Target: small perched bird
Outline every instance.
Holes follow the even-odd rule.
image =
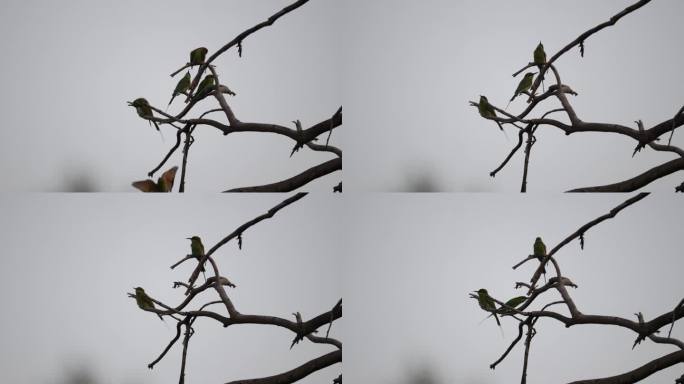
[[[487,118],[493,118],[497,117],[496,112],[491,104],[489,104],[487,97],[481,95],[479,101],[478,106],[478,110],[481,116]],[[497,120],[499,127],[503,132],[503,128]]]
[[[214,76],[210,74],[205,77],[200,83],[195,94],[198,98],[206,96],[206,93],[210,92],[213,88],[215,85],[216,81]]]
[[[147,295],[142,287],[135,287],[135,296],[137,304],[141,309],[145,310],[156,309],[154,304],[151,298]],[[157,313],[157,314],[163,322],[163,317]]]
[[[187,72],[185,76],[178,82],[173,92],[172,97],[168,105],[169,105],[169,107],[177,95],[184,93],[190,88],[191,82],[191,76],[189,72]]]
[[[511,299],[504,303],[504,306],[501,308],[500,313],[502,316],[505,315],[513,314],[515,312],[510,309],[512,309],[517,307],[527,300],[527,296],[518,296]]]
[[[519,83],[513,96],[510,100],[511,103],[517,96],[518,96],[524,92],[528,91],[531,87],[533,83],[534,73],[530,72],[529,72],[525,74],[523,78]]]
[[[206,58],[206,55],[208,51],[208,49],[204,47],[200,47],[190,52],[190,65],[193,66],[200,65],[204,63]]]
[[[534,64],[536,64],[539,69],[541,75],[541,71],[544,64],[546,64],[547,59],[546,56],[543,45],[540,40],[538,45],[535,49],[533,55]],[[543,77],[542,79],[542,87],[543,85]],[[529,98],[528,101],[532,101]]]
[[[296,312],[292,314],[295,316],[297,323],[297,330],[296,335],[292,342],[290,349],[296,344],[303,339],[306,335],[304,332],[304,326],[302,318],[300,312]]]
[[[516,312],[512,310],[527,300],[527,296],[517,296],[507,301],[504,305],[500,307],[497,313],[502,316],[512,315]],[[488,317],[495,315],[493,313]]]
[[[484,311],[491,312],[494,317],[499,327],[501,324],[498,317],[496,313],[496,306],[494,301],[489,295],[486,289],[483,288],[476,291],[479,305]]]
[[[546,62],[546,55],[542,42],[540,41],[533,54],[534,64],[536,64],[541,70],[541,68]]]
[[[538,260],[542,261],[543,259],[547,254],[547,252],[546,247],[541,238],[542,237],[537,237],[534,244],[533,249],[533,254]],[[545,274],[546,272],[545,267],[541,272]]]
[[[144,98],[137,98],[131,103],[129,103],[129,105],[135,107],[136,111],[140,117],[152,117],[153,113],[148,101]]]
[[[196,258],[199,262],[201,259],[205,254],[204,246],[203,245],[199,236],[193,236],[190,238],[186,238],[191,241],[191,252],[192,256]],[[204,272],[205,270],[203,266],[201,266],[201,271]]]
[[[141,117],[147,119],[154,117],[152,109],[150,106],[148,101],[144,98],[139,98],[130,103],[129,102],[129,106],[133,106],[136,110],[137,114]],[[154,125],[158,132],[160,129],[156,122],[148,120],[149,123]]]
[[[487,97],[481,95],[480,98],[478,105],[478,108],[480,115],[486,118],[492,117],[496,117],[496,113],[494,109],[488,101]]]
[[[143,192],[172,192],[175,176],[179,167],[175,166],[163,173],[156,183],[150,179],[132,182],[132,186]]]
[[[539,259],[540,261],[545,256],[546,256],[547,252],[546,247],[541,238],[542,237],[536,237],[535,242],[533,248],[533,255]]]

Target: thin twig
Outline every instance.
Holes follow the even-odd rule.
[[[227,193],[234,192],[291,192],[307,184],[312,181],[342,169],[342,158],[335,158],[312,167],[300,173],[285,180],[265,185],[234,188],[223,192]]]
[[[552,249],[540,263],[531,280],[531,286],[530,293],[538,280],[546,264],[555,253],[568,243],[582,235],[588,230],[594,226],[604,221],[615,217],[619,212],[637,202],[645,198],[650,193],[642,192],[633,197],[630,198],[614,208],[607,213],[585,224],[573,233],[567,237]]]
[[[307,193],[300,192],[291,197],[288,198],[272,208],[267,212],[245,223],[240,226],[230,234],[220,241],[209,250],[199,262],[188,281],[189,281],[189,286],[192,287],[199,275],[202,266],[213,253],[226,243],[240,235],[246,230],[252,226],[262,221],[273,217],[276,213],[282,209],[306,196]],[[186,294],[187,296],[190,292],[189,288]]]

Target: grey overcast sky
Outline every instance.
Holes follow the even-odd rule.
[[[541,39],[549,55],[554,53],[588,29],[606,20],[635,0],[578,0],[569,2],[536,0],[510,2],[500,1],[429,0],[420,2],[404,0],[347,0],[344,17],[343,97],[345,106],[345,125],[356,127],[353,135],[346,136],[348,152],[345,161],[347,190],[394,191],[416,189],[416,184],[442,191],[519,191],[523,160],[519,153],[494,180],[488,175],[506,156],[517,140],[516,132],[508,131],[509,140],[490,122],[484,121],[468,103],[483,94],[498,106],[505,107],[520,79],[510,76],[532,59],[532,52]],[[649,126],[670,119],[684,104],[683,74],[684,58],[680,49],[684,28],[679,16],[684,13],[684,1],[662,0],[652,2],[587,40],[585,58],[575,48],[556,63],[563,80],[580,94],[571,100],[579,116],[586,121],[613,122],[635,127],[634,120],[641,119]],[[563,191],[571,188],[611,183],[634,176],[673,157],[647,149],[632,159],[634,140],[605,134],[577,134],[566,137],[560,130],[543,128],[537,132],[538,143],[533,149],[528,187],[530,191]],[[680,173],[647,188],[671,192],[682,181]],[[516,100],[508,111],[519,111],[526,104]],[[675,134],[674,144],[684,145],[684,135]]]
[[[535,267],[530,264],[514,271],[510,267],[531,253],[535,236],[542,236],[548,247],[553,247],[585,223],[605,213],[629,197],[624,195],[579,196],[543,195],[532,198],[508,194],[368,194],[357,198],[348,212],[355,224],[350,228],[344,268],[345,326],[344,377],[352,383],[396,384],[409,383],[406,377],[422,377],[419,372],[430,371],[434,381],[414,381],[418,383],[444,384],[453,383],[488,384],[519,382],[522,365],[521,345],[494,372],[488,368],[500,355],[517,334],[517,323],[509,318],[503,319],[503,338],[492,318],[482,322],[486,315],[467,293],[485,287],[495,297],[506,300],[521,293],[514,289],[515,281],[528,281]],[[614,315],[635,319],[634,313],[640,311],[649,319],[673,309],[684,293],[681,223],[684,210],[679,200],[662,196],[650,196],[586,233],[585,248],[582,252],[576,240],[555,254],[564,274],[580,287],[570,292],[583,313]],[[635,333],[607,326],[575,326],[567,329],[555,321],[539,320],[530,356],[529,383],[562,383],[582,379],[610,376],[632,369],[660,356],[674,351],[673,347],[644,342],[632,351]],[[680,365],[642,381],[646,384],[670,383],[683,373]],[[673,335],[681,339],[684,335],[682,324],[675,324]],[[556,300],[555,291],[545,302]]]
[[[45,0],[6,0],[0,15],[0,50],[5,58],[0,66],[0,78],[5,90],[0,97],[3,125],[0,135],[0,171],[3,175],[2,191],[43,191],[66,190],[70,184],[85,180],[94,188],[105,191],[133,191],[130,182],[143,178],[161,160],[175,140],[174,131],[164,128],[164,142],[156,131],[141,120],[126,102],[142,96],[164,109],[178,78],[172,80],[168,75],[187,62],[190,50],[203,45],[213,52],[246,29],[262,21],[293,1],[287,0],[231,1],[201,0],[190,3],[178,0],[141,2],[129,0],[112,2],[79,0],[59,3]],[[229,101],[240,120],[273,123],[294,127],[291,121],[300,119],[307,127],[332,116],[341,104],[339,80],[339,54],[335,41],[339,27],[339,1],[315,0],[282,18],[273,26],[254,34],[245,41],[243,58],[231,50],[215,62],[222,81],[239,95]],[[234,187],[263,184],[281,180],[331,158],[330,154],[301,151],[289,159],[293,142],[281,136],[269,134],[235,134],[226,138],[213,128],[197,129],[189,167],[187,191],[219,191]],[[329,190],[343,178],[338,172],[306,187],[308,191]],[[342,132],[333,132],[332,144],[339,143]],[[168,165],[180,165],[180,156],[174,156]],[[176,100],[170,111],[181,109],[182,102]],[[208,101],[204,110],[214,108]]]
[[[107,194],[82,196],[59,194],[42,195],[31,194],[23,196],[3,195],[0,201],[0,241],[3,245],[3,255],[0,261],[0,289],[5,293],[0,321],[0,382],[23,384],[72,384],[62,380],[71,372],[85,367],[97,380],[88,384],[119,383],[128,384],[177,382],[181,350],[177,346],[151,371],[146,367],[162,350],[176,332],[171,319],[165,325],[154,315],[140,311],[126,293],[139,284],[152,296],[168,303],[179,303],[184,295],[171,287],[173,281],[186,280],[191,270],[189,266],[173,271],[168,267],[189,252],[188,236],[201,235],[206,247],[212,246],[241,224],[265,212],[286,197],[282,196],[250,196],[158,197]],[[337,218],[341,210],[341,200],[329,196],[309,195],[247,231],[241,252],[232,241],[215,254],[221,272],[238,286],[228,292],[237,308],[244,313],[267,314],[289,318],[298,310],[307,318],[328,311],[341,298],[341,243]],[[304,342],[289,350],[293,334],[270,326],[238,326],[225,329],[211,321],[198,320],[195,325],[196,333],[189,347],[187,378],[192,383],[222,383],[232,380],[268,376],[296,367],[309,359],[329,352],[333,348]],[[330,382],[341,372],[341,365],[337,364],[301,381],[308,384]],[[332,326],[332,337],[340,336],[341,320]]]

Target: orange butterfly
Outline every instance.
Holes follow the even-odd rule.
[[[170,192],[173,188],[174,181],[175,177],[178,167],[174,166],[162,174],[157,183],[150,179],[139,181],[132,182],[132,186],[143,192]]]

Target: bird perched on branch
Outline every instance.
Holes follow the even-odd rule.
[[[528,91],[531,87],[533,83],[534,73],[530,72],[529,72],[525,74],[523,78],[519,83],[512,98],[510,99],[509,103],[513,101],[516,97],[523,93]]]
[[[510,309],[514,309],[516,308],[527,300],[527,296],[518,296],[511,299],[504,303],[504,305],[501,309],[500,313],[502,314],[500,315],[505,315],[514,313],[515,312]]]
[[[296,344],[300,341],[303,340],[306,335],[304,329],[304,324],[300,312],[296,312],[292,314],[295,316],[297,323],[297,330],[296,335],[293,341],[292,341],[290,349]]]
[[[516,314],[515,313],[514,309],[527,300],[527,296],[518,296],[511,299],[504,303],[504,305],[500,307],[498,311],[497,311],[499,315],[504,316]],[[490,316],[494,316],[493,312]]]
[[[190,87],[191,83],[191,76],[189,72],[187,72],[185,76],[182,78],[180,80],[177,84],[173,92],[172,97],[168,105],[169,105],[169,107],[177,95],[187,92]]]
[[[540,40],[538,45],[535,49],[533,55],[534,64],[536,64],[539,69],[540,76],[542,73],[542,69],[547,60],[543,45]],[[531,102],[531,98],[527,100]],[[542,79],[542,86],[543,84],[543,77]]]
[[[152,109],[148,101],[144,98],[137,98],[132,103],[128,102],[129,106],[133,106],[136,110],[137,114],[141,117],[148,120],[149,123],[154,125],[158,132],[160,129],[156,122],[150,120],[148,119],[154,117]]]
[[[542,237],[536,237],[535,242],[533,248],[533,255],[536,257],[541,261],[547,254],[547,252],[546,247],[541,238]]]
[[[154,303],[151,298],[147,295],[142,287],[135,287],[135,296],[138,307],[144,310],[152,310],[156,309]],[[157,315],[163,322],[163,317],[157,313]]]
[[[487,118],[497,118],[496,112],[493,107],[488,101],[487,97],[481,95],[479,101],[478,106],[478,110],[481,116]],[[499,127],[503,132],[503,128],[497,120],[497,123]]]
[[[541,262],[547,254],[547,252],[546,247],[541,238],[542,237],[536,237],[535,242],[533,248],[533,255]],[[542,271],[542,273],[546,274],[545,267]]]
[[[204,97],[207,94],[212,90],[216,83],[215,77],[214,76],[210,74],[205,77],[200,83],[197,89],[196,96],[198,98]]]
[[[546,64],[546,55],[542,42],[540,41],[533,54],[534,64],[535,64],[541,69],[544,64]]]
[[[186,238],[191,241],[191,255],[197,259],[200,262],[202,258],[205,254],[205,250],[200,237],[198,236],[193,236],[190,238]],[[202,265],[200,271],[205,272],[205,270],[203,266]]]
[[[500,321],[496,313],[496,306],[494,301],[488,293],[489,292],[483,288],[476,291],[477,295],[478,302],[480,307],[484,310],[491,313],[494,317],[496,321],[498,326],[502,326],[501,325]]]
[[[208,50],[206,47],[200,47],[190,52],[190,65],[193,66],[204,64]]]

